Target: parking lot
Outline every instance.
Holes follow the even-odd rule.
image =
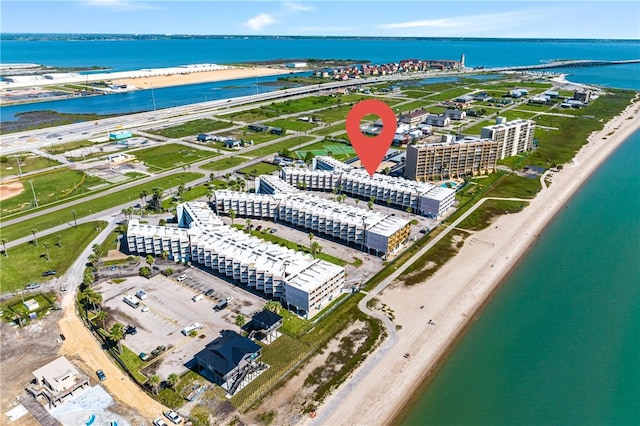
[[[235,324],[236,315],[241,312],[249,321],[252,314],[262,309],[265,300],[244,290],[196,268],[191,268],[184,272],[188,277],[182,282],[159,275],[149,280],[142,277],[130,277],[119,285],[108,281],[100,284],[96,288],[103,296],[102,307],[109,312],[108,327],[116,321],[137,327],[136,335],[127,335],[122,343],[138,355],[142,352],[149,354],[158,346],[167,346],[167,351],[151,361],[152,368],[160,377],[165,378],[172,373],[180,373],[187,367],[183,365],[193,359],[193,355],[203,349],[206,344],[218,337],[220,331],[224,329],[241,331]],[[144,300],[139,300],[140,306],[135,308],[125,303],[123,299],[125,295],[134,296],[138,290],[144,290],[147,296]],[[183,335],[182,329],[195,322],[203,325],[196,338]],[[233,298],[225,309],[219,311],[213,310],[216,303],[228,297]],[[214,293],[194,303],[193,297],[213,288]],[[144,312],[145,306],[149,310]]]

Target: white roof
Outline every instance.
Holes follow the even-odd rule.
[[[71,374],[77,375],[78,371],[75,366],[68,361],[64,356],[62,356],[32,372],[38,381],[43,379],[45,380],[54,387],[65,378]]]
[[[427,198],[439,201],[442,201],[452,196],[456,191],[451,188],[446,188],[437,186],[430,191],[426,194],[423,195]]]
[[[278,193],[283,193],[285,194],[297,192],[297,189],[282,180],[278,176],[270,175],[263,175],[258,178],[262,181],[266,182]]]
[[[317,156],[315,157],[317,161],[321,161],[331,166],[335,169],[337,169],[346,170],[351,168],[351,166],[336,159],[332,157],[328,156]]]
[[[425,182],[419,182],[399,177],[388,176],[388,175],[377,173],[371,176],[365,171],[361,169],[358,170],[354,169],[343,175],[345,177],[374,185],[396,191],[410,192],[420,194],[430,191],[434,186]]]
[[[138,219],[130,219],[128,226],[128,233],[140,236],[159,237],[180,237],[186,240],[188,239],[188,229],[182,228],[144,224],[140,224]]]

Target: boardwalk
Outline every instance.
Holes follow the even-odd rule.
[[[46,426],[62,426],[62,424],[55,419],[42,405],[31,396],[26,393],[24,393],[18,397],[21,403],[36,419],[41,425]]]

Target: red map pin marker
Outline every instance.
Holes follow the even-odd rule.
[[[369,99],[357,103],[349,112],[346,119],[346,132],[357,154],[368,173],[373,176],[392,143],[396,131],[397,125],[396,116],[390,107],[382,101]],[[362,118],[369,114],[375,114],[382,120],[383,124],[382,130],[378,136],[372,137],[366,136],[361,132],[360,125]]]

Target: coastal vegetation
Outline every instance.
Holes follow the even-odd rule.
[[[216,152],[188,147],[181,144],[173,143],[168,143],[132,152],[138,160],[143,161],[147,167],[151,168],[158,171],[180,167],[208,158],[214,157],[218,155]]]
[[[189,121],[180,125],[168,127],[161,129],[146,130],[147,132],[153,134],[169,138],[181,138],[193,135],[195,138],[196,134],[213,132],[233,126],[233,122],[229,122],[207,119],[199,119],[197,120]]]
[[[466,229],[472,231],[479,231],[489,226],[495,218],[504,214],[516,213],[522,211],[528,204],[528,202],[490,199],[486,201],[459,224],[458,223],[458,228]]]
[[[119,116],[119,114],[106,114],[102,115],[96,114],[78,114],[62,113],[50,110],[45,110],[41,111],[32,111],[19,113],[15,114],[16,121],[6,121],[2,123],[2,130],[3,134],[32,130],[81,122],[101,120],[107,118]]]

